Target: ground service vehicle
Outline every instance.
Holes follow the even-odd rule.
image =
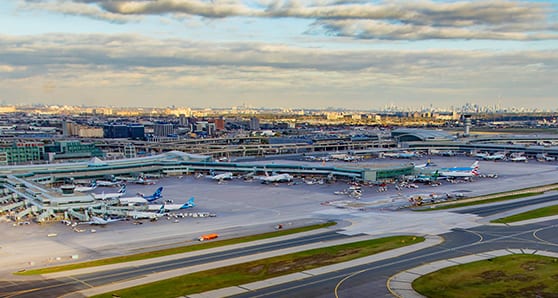
[[[200,236],[198,239],[200,241],[204,241],[214,239],[218,237],[218,234],[212,233],[213,234],[208,234]]]

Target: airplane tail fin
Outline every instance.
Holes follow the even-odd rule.
[[[118,192],[119,193],[125,194],[127,190],[126,187],[126,186],[124,183],[120,188]]]
[[[473,175],[478,176],[479,174],[479,162],[477,161],[475,161],[472,166],[472,170],[471,171]]]
[[[143,196],[143,198],[150,202],[154,201],[162,197],[162,193],[163,187],[159,187],[151,196]]]
[[[160,214],[166,213],[165,212],[165,206],[166,205],[162,204],[158,212]]]
[[[195,206],[194,199],[194,197],[192,197],[182,206],[181,210],[182,209],[190,208]]]
[[[154,193],[152,196],[153,198],[157,199],[162,197],[162,193],[163,187],[159,187]]]

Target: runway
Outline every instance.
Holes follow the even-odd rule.
[[[497,249],[518,249],[527,248],[538,250],[558,251],[558,235],[550,231],[558,226],[558,221],[554,221],[547,224],[535,224],[519,227],[501,227],[485,226],[464,230],[456,230],[442,235],[446,240],[443,244],[405,255],[395,259],[390,259],[381,261],[306,279],[235,296],[234,297],[384,297],[393,297],[385,285],[389,277],[401,271],[434,261],[462,256]]]
[[[282,241],[230,250],[214,253],[204,254],[192,257],[188,257],[139,266],[132,267],[128,266],[118,269],[107,271],[102,271],[93,273],[70,276],[61,279],[21,282],[8,281],[0,282],[0,297],[57,297],[63,294],[83,289],[140,277],[144,275],[212,262],[258,253],[323,241],[346,238],[350,238],[352,236],[346,236],[332,231],[315,235],[307,236],[303,238],[296,238]]]
[[[509,202],[488,205],[484,205],[479,207],[475,207],[463,209],[455,210],[455,212],[464,214],[467,213],[475,214],[484,217],[496,214],[515,209],[527,206],[532,205],[554,201],[558,200],[558,195],[554,194],[538,198],[520,199]]]

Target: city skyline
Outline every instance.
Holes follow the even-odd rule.
[[[555,110],[558,86],[558,43],[557,1],[405,1],[317,0],[313,1],[165,0],[160,1],[52,0],[19,0],[0,3],[0,26],[5,29],[0,37],[0,101],[7,104],[36,103],[65,105],[118,106],[172,106],[229,107],[244,104],[259,107],[376,109],[389,105],[414,107],[431,105],[435,107],[461,106],[470,101],[484,105],[515,106]]]

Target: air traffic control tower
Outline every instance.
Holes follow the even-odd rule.
[[[464,116],[463,114],[464,122],[464,137],[468,137],[470,135],[471,121],[471,115],[469,114],[465,114]]]

